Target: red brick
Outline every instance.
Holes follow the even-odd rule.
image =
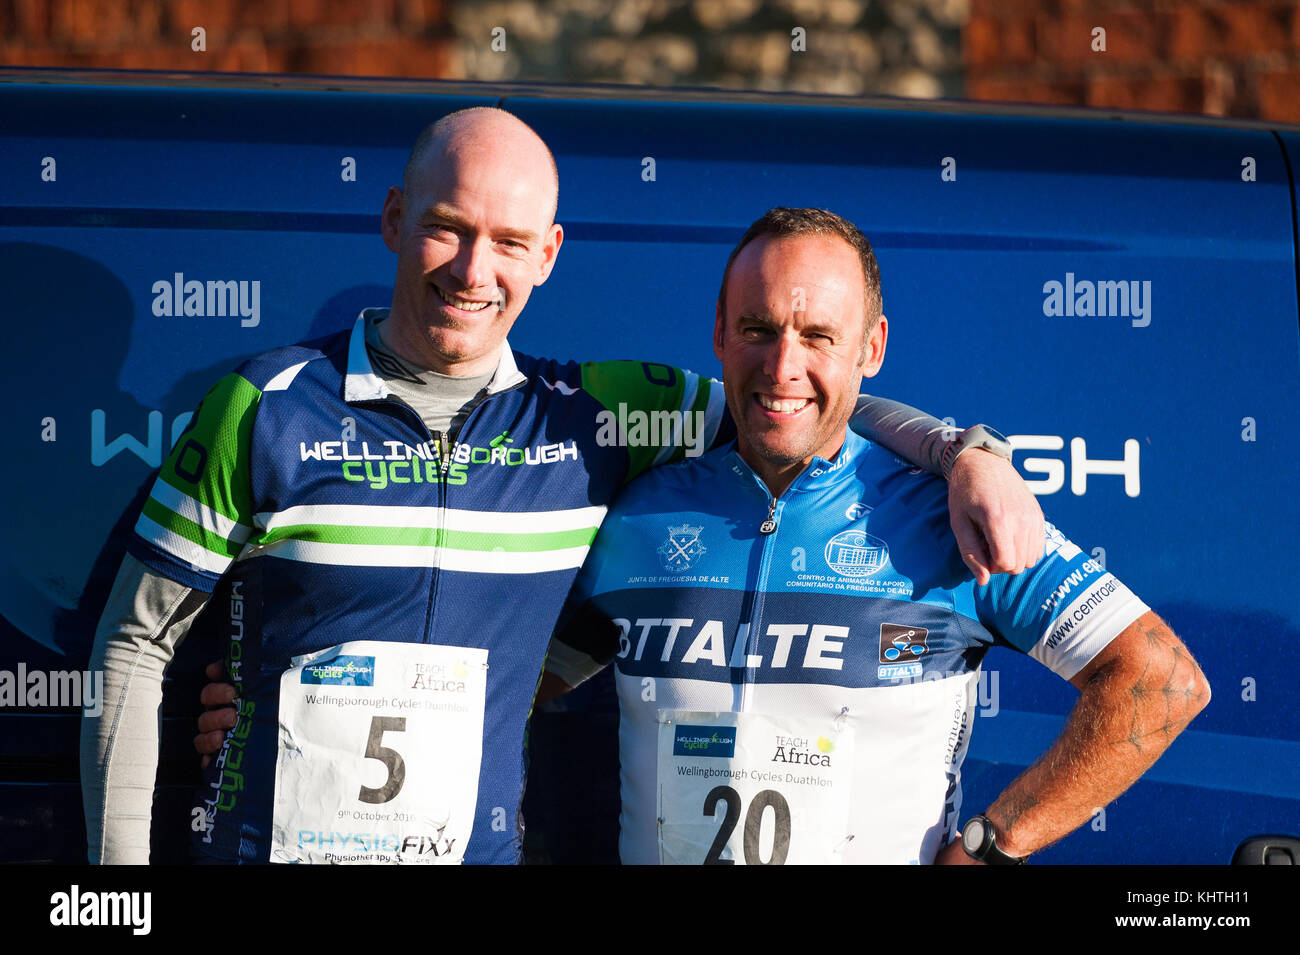
[[[213,44],[229,36],[241,25],[234,4],[227,2],[212,2],[208,0],[169,0],[164,29],[169,36],[190,38],[194,28],[201,27],[206,31],[208,48],[213,50]]]
[[[413,31],[417,33],[430,29],[441,32],[449,25],[447,5],[437,0],[399,0],[395,23],[404,31]]]
[[[972,79],[968,77],[965,88],[965,97],[975,100],[1053,104],[1080,105],[1082,101],[1083,85],[1077,81],[1056,81],[1029,79],[1019,80],[995,79]]]
[[[1040,17],[1038,21],[1039,58],[1061,66],[1086,66],[1090,68],[1104,64],[1108,66],[1146,64],[1162,60],[1165,54],[1170,19],[1165,13],[1141,12],[1129,9],[1091,14],[1075,14],[1053,19]],[[1092,30],[1097,27],[1105,29],[1106,51],[1094,51]]]
[[[360,26],[392,23],[394,19],[394,0],[369,0],[359,3],[354,0],[289,0],[289,27],[294,28],[308,28],[326,26]]]
[[[51,61],[51,52],[49,47],[42,45],[38,46],[21,39],[17,39],[7,43],[0,43],[0,66],[55,66],[60,64]]]
[[[1170,61],[1187,62],[1198,61],[1208,55],[1248,55],[1288,49],[1292,45],[1291,30],[1294,11],[1291,5],[1255,1],[1246,3],[1180,7],[1172,13],[1168,49]]]
[[[13,0],[14,28],[13,36],[31,42],[48,40],[52,32],[52,11],[48,0]]]
[[[1258,76],[1258,117],[1262,119],[1292,123],[1300,123],[1300,68],[1292,67],[1288,69],[1269,71]]]
[[[1294,4],[1280,4],[1269,2],[1260,2],[1255,4],[1225,5],[1221,8],[1225,30],[1225,48],[1228,52],[1247,55],[1286,50],[1290,44],[1289,29],[1294,10]]]
[[[984,19],[971,26],[964,34],[967,63],[979,67],[998,67],[1030,64],[1034,61],[1036,50],[1034,21],[1030,19]]]
[[[289,10],[290,0],[240,0],[236,23],[240,28],[272,33],[280,33],[289,28]]]
[[[209,45],[211,60],[206,68],[226,72],[253,72],[260,73],[275,72],[271,65],[271,58],[268,54],[266,45],[256,31],[244,30],[239,40],[216,49]]]
[[[1000,39],[998,31],[999,23],[996,19],[972,16],[962,31],[963,55],[964,63],[969,67],[983,67],[997,65],[1000,46]]]
[[[1168,53],[1172,60],[1186,61],[1198,59],[1210,52],[1215,42],[1213,34],[1213,18],[1209,9],[1199,5],[1189,5],[1177,9],[1172,13],[1169,37]]]
[[[66,0],[53,5],[51,32],[53,38],[75,47],[90,50],[100,50],[116,47],[131,37],[131,22],[129,17],[127,0]]]
[[[102,60],[95,64],[104,68],[129,69],[172,70],[201,72],[213,69],[211,54],[193,52],[187,42],[163,39],[159,42],[113,53],[105,53]]]
[[[150,44],[158,41],[162,38],[165,20],[163,8],[163,0],[135,0],[129,8],[130,28],[133,44]]]
[[[1085,102],[1087,106],[1168,112],[1199,113],[1203,111],[1205,88],[1203,77],[1198,76],[1164,74],[1155,76],[1092,76],[1088,78]]]
[[[1038,14],[1055,14],[1060,0],[970,0],[970,18],[985,17],[990,18],[1031,17]]]
[[[449,41],[424,41],[407,38],[394,38],[386,40],[372,40],[333,44],[319,44],[297,48],[290,58],[291,72],[304,74],[370,76],[405,78],[439,78],[447,75],[451,45]]]

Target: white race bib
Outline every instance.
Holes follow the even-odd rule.
[[[852,727],[838,725],[834,718],[822,720],[728,712],[659,711],[658,804],[660,862],[666,864],[838,864],[851,838],[848,825],[854,748]]]
[[[371,641],[355,641],[293,659],[293,666],[281,677],[278,744],[271,854],[272,862],[457,864],[462,860],[471,833],[476,806],[486,691],[487,651],[483,649]]]

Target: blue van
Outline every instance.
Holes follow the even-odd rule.
[[[858,223],[876,247],[891,330],[888,361],[871,388],[964,425],[984,420],[1013,437],[1017,463],[1051,520],[1161,613],[1197,656],[1215,692],[1209,707],[1130,791],[1035,861],[1097,863],[1228,863],[1242,844],[1260,834],[1300,835],[1300,594],[1280,559],[1300,531],[1300,450],[1292,420],[1300,406],[1295,160],[1300,160],[1300,128],[1149,115],[892,100],[519,85],[0,70],[0,262],[12,391],[0,492],[7,503],[0,583],[0,685],[23,686],[26,672],[79,672],[150,479],[207,387],[248,355],[346,327],[363,307],[389,303],[394,261],[379,237],[378,211],[418,131],[441,114],[472,105],[503,105],[533,126],[553,148],[560,168],[564,254],[510,337],[517,350],[562,358],[648,358],[718,375],[709,336],[722,264],[746,226],[772,205],[827,207]],[[617,861],[616,705],[600,683],[534,717],[530,855],[557,861]],[[77,761],[79,709],[50,696],[0,695],[0,861],[80,862],[86,857]],[[983,808],[1056,737],[1076,692],[1032,661],[997,650],[988,657],[964,780],[966,816]],[[219,654],[191,636],[168,675],[154,842],[155,861],[184,861],[190,792],[198,771],[190,742],[202,664]],[[208,315],[159,315],[156,290],[192,279],[237,284],[240,306]],[[581,817],[566,793],[582,791]]]

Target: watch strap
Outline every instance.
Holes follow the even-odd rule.
[[[975,448],[986,450],[1010,461],[1012,456],[1011,444],[1005,437],[995,430],[983,424],[977,424],[963,431],[945,447],[940,458],[945,479],[950,478],[952,469],[958,457],[966,451]]]

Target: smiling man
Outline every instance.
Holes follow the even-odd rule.
[[[853,224],[826,210],[777,208],[754,223],[734,250],[723,275],[713,339],[737,433],[736,444],[642,476],[615,503],[571,596],[567,619],[547,660],[546,695],[575,685],[613,660],[620,704],[621,856],[624,863],[1014,863],[1067,834],[1133,783],[1209,700],[1206,680],[1180,640],[1124,585],[1049,526],[1048,551],[1026,574],[977,581],[949,537],[945,487],[847,428],[862,379],[876,374],[884,361],[888,324],[881,310],[879,271],[870,244]],[[979,666],[994,644],[1028,653],[1081,692],[1060,739],[953,842],[961,806],[960,772],[972,729]]]
[[[239,703],[193,805],[194,850],[206,860],[250,862],[517,862],[525,728],[551,630],[610,502],[629,477],[686,453],[674,434],[626,448],[597,440],[601,414],[617,406],[699,416],[703,447],[731,434],[717,384],[679,369],[639,362],[573,363],[514,353],[505,338],[535,287],[547,281],[562,244],[555,165],[548,148],[527,125],[501,110],[475,109],[450,115],[423,132],[413,149],[401,187],[388,190],[381,235],[398,260],[391,309],[364,312],[348,332],[255,356],[206,395],[154,484],[98,629],[92,665],[107,672],[104,713],[82,724],[83,785],[91,861],[147,862],[162,676],[175,648],[203,606],[226,641],[226,667]],[[1008,463],[974,451],[961,457],[952,487],[962,506],[963,551],[976,567],[1019,570],[1042,550],[1037,508]],[[934,468],[941,423],[885,404],[870,414],[905,422],[885,430],[916,457]]]

